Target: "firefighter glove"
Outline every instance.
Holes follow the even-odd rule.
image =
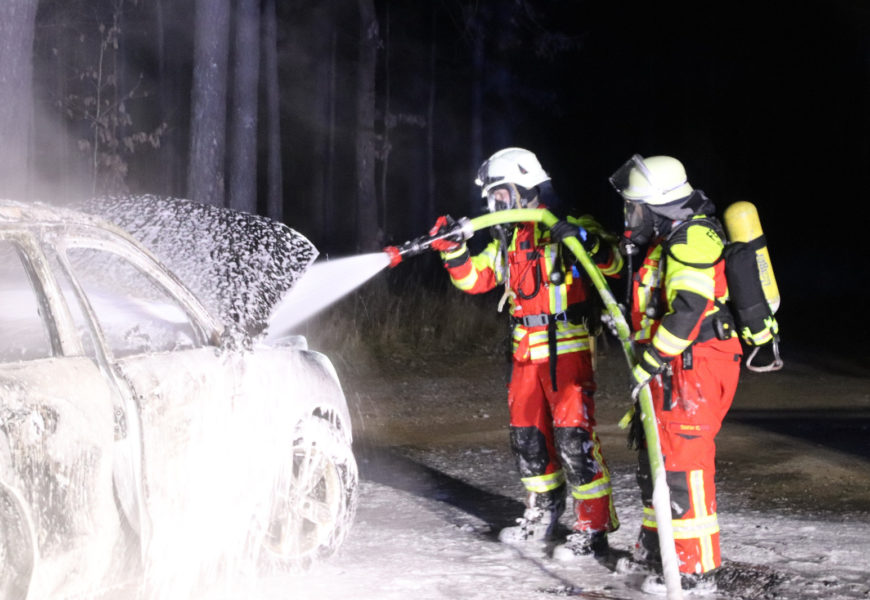
[[[441,215],[436,221],[434,225],[429,232],[430,237],[437,238],[432,240],[431,244],[431,248],[441,252],[451,252],[457,249],[462,245],[463,237],[460,228],[454,219],[448,215]]]
[[[597,236],[589,232],[581,226],[572,224],[563,220],[559,220],[550,229],[551,240],[554,242],[561,242],[565,239],[571,237],[577,237],[586,251],[592,252],[597,243]]]
[[[669,364],[652,345],[642,345],[635,348],[636,363],[632,370],[632,378],[631,382],[632,388],[632,397],[636,398],[644,386],[657,375],[665,371],[669,368]]]
[[[569,237],[577,237],[584,241],[587,236],[586,229],[570,223],[564,220],[558,220],[550,229],[551,240],[554,242],[560,242]]]

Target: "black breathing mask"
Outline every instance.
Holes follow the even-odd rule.
[[[655,217],[649,206],[645,203],[639,202],[625,201],[625,231],[623,236],[627,243],[624,246],[632,245],[636,247],[642,246],[648,243],[656,234],[655,221]]]

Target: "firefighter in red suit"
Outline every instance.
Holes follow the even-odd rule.
[[[602,555],[608,552],[607,533],[619,527],[611,496],[611,481],[595,431],[594,378],[587,325],[593,291],[573,264],[572,253],[559,241],[575,235],[606,275],[618,275],[623,265],[614,236],[607,236],[591,217],[567,218],[550,229],[532,222],[496,227],[493,241],[480,253],[472,257],[463,242],[440,241],[432,245],[440,251],[453,284],[466,293],[485,293],[500,285],[506,286],[502,302],[509,301],[512,327],[513,364],[508,393],[511,446],[527,496],[527,509],[516,525],[499,531],[502,542],[517,543],[552,539],[569,493],[574,499],[573,533],[553,553],[559,559],[570,559],[578,555]],[[555,208],[556,200],[549,178],[532,152],[519,148],[505,148],[482,163],[477,180],[490,212],[515,208]],[[433,236],[451,224],[451,218],[441,216],[430,232]]]
[[[632,373],[635,390],[649,382],[658,425],[672,509],[673,529],[683,589],[709,592],[715,589],[715,569],[721,565],[715,486],[715,437],[735,395],[739,375],[741,346],[734,332],[734,320],[725,304],[728,294],[723,261],[724,233],[714,216],[715,207],[702,191],[691,188],[683,166],[676,158],[665,156],[642,157],[636,154],[611,177],[611,183],[625,201],[626,229],[623,245],[630,255],[640,247],[648,247],[642,262],[632,279],[631,321],[638,362]],[[638,480],[644,505],[644,518],[633,558],[648,565],[660,562],[655,514],[652,505],[652,480],[646,453],[640,444]],[[648,591],[664,590],[660,576],[651,575],[646,583]]]

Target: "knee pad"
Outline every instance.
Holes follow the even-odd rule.
[[[512,427],[510,429],[510,436],[511,448],[517,460],[517,466],[521,477],[531,477],[540,475],[546,472],[550,459],[544,434],[535,427]]]
[[[590,432],[578,427],[556,427],[554,433],[556,450],[569,482],[589,482],[602,469],[593,453],[595,444]]]

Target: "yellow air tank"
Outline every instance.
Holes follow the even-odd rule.
[[[763,237],[763,233],[756,207],[752,203],[745,201],[739,201],[730,205],[724,212],[724,221],[730,241],[748,243],[754,246],[762,288],[772,314],[776,312],[780,303],[780,296],[774,275],[766,242]]]

